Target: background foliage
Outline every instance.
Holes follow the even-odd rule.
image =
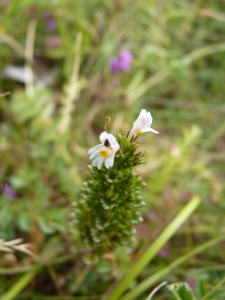
[[[223,299],[225,292],[223,284],[225,267],[223,245],[225,220],[224,151],[225,122],[224,117],[225,18],[223,13],[225,6],[223,1],[173,1],[122,0],[62,1],[0,0],[0,81],[0,93],[11,91],[10,96],[0,98],[0,180],[2,187],[5,181],[16,193],[14,200],[3,193],[0,199],[0,238],[7,240],[21,238],[30,245],[37,258],[18,252],[0,252],[0,293],[3,299],[64,299],[107,299],[115,287],[115,283],[121,276],[126,274],[175,216],[195,194],[201,198],[200,206],[170,240],[164,244],[151,262],[143,267],[136,278],[127,283],[126,288],[135,291],[146,279],[153,279],[137,299],[145,299],[154,287],[164,281],[172,284],[182,281],[187,282],[198,299]],[[94,265],[87,265],[82,261],[83,253],[79,250],[83,244],[75,231],[71,231],[70,224],[71,203],[78,199],[82,182],[89,179],[87,150],[96,144],[100,132],[104,130],[105,116],[109,115],[113,121],[108,126],[110,132],[126,134],[142,108],[150,110],[154,118],[153,127],[160,135],[142,135],[138,140],[141,150],[146,149],[145,162],[134,171],[148,184],[142,192],[146,206],[142,209],[143,223],[136,228],[138,235],[130,249],[119,247],[108,253],[104,260]],[[130,71],[111,74],[109,62],[124,49],[129,50],[134,57]],[[176,286],[169,289],[164,286],[153,299],[187,299],[175,292]],[[192,292],[184,291],[188,296],[193,297]],[[170,273],[163,273],[169,265]],[[153,281],[154,274],[159,274],[157,279]]]

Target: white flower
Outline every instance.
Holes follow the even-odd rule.
[[[142,109],[137,119],[134,123],[132,128],[129,134],[130,139],[132,137],[136,138],[139,135],[145,132],[153,132],[157,134],[158,132],[153,129],[150,127],[152,123],[153,119],[150,112],[148,112],[144,109]]]
[[[89,150],[87,154],[90,154],[90,159],[93,159],[92,164],[92,165],[98,167],[96,168],[101,169],[104,162],[106,168],[109,169],[107,168],[113,167],[115,154],[119,149],[120,147],[116,139],[113,135],[106,132],[106,131],[101,133],[100,138],[100,142],[101,140],[102,144],[97,145]]]

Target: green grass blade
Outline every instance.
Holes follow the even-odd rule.
[[[15,298],[29,283],[34,277],[37,274],[38,270],[37,268],[36,270],[32,271],[21,276],[17,282],[13,285],[12,286],[6,293],[1,296],[1,300],[10,300]]]
[[[223,241],[225,241],[225,236],[223,235],[202,244],[193,250],[182,256],[169,265],[148,278],[141,283],[131,291],[127,293],[124,297],[121,298],[121,300],[130,300],[134,299],[144,292],[146,290],[162,279],[165,275],[169,273],[174,269],[183,263],[184,263],[189,260],[189,259],[211,247]]]
[[[118,285],[109,296],[108,300],[117,300],[128,287],[131,281],[135,279],[140,273],[143,269],[151,260],[163,246],[174,234],[179,228],[189,217],[197,207],[200,203],[200,197],[194,196],[189,202],[174,219],[147,250],[143,255],[131,269],[128,274],[124,277]]]
[[[215,286],[204,296],[199,300],[204,300],[202,299],[206,300],[210,298],[207,298],[214,292],[220,288],[222,284],[223,286],[225,279],[225,277],[223,277],[216,286]]]

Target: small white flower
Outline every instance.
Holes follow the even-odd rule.
[[[129,134],[130,139],[132,137],[136,138],[139,135],[146,132],[153,132],[157,134],[158,132],[153,129],[150,127],[152,123],[153,119],[150,112],[148,112],[144,109],[142,109],[137,119],[134,123],[132,128]]]
[[[108,133],[105,131],[106,132],[102,132],[100,136],[100,140],[102,143],[95,146],[88,151],[88,154],[90,154],[90,159],[93,159],[92,164],[92,165],[98,167],[96,168],[101,169],[104,162],[106,168],[109,169],[107,168],[113,167],[115,154],[119,149],[120,147],[116,139],[113,135]]]

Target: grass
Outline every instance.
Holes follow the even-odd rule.
[[[224,166],[224,74],[225,60],[223,1],[137,1],[120,0],[110,1],[59,1],[51,2],[21,1],[11,0],[0,4],[1,21],[0,28],[0,93],[11,92],[0,99],[0,185],[8,184],[16,193],[17,197],[12,200],[3,193],[0,198],[0,239],[7,241],[22,238],[38,259],[18,251],[0,252],[0,293],[4,299],[118,299],[146,299],[164,280],[169,285],[179,282],[188,282],[197,299],[224,299],[224,255],[223,247],[225,203]],[[83,244],[76,228],[70,226],[72,203],[78,200],[82,183],[91,177],[87,167],[90,162],[87,151],[96,144],[106,122],[105,116],[110,116],[111,121],[107,126],[109,132],[126,134],[142,108],[151,111],[154,119],[152,127],[161,133],[157,135],[143,134],[138,140],[140,150],[145,150],[145,162],[134,170],[148,184],[141,194],[147,204],[141,211],[144,222],[136,226],[137,234],[134,243],[128,248],[116,247],[107,253],[103,260],[87,266],[84,259]],[[131,51],[134,57],[130,72],[110,73],[110,61],[124,49]],[[191,210],[172,234],[167,234],[149,259],[149,254],[159,240],[164,229],[173,226],[174,218],[195,199],[201,198],[201,202],[197,209]],[[175,299],[180,296],[164,286],[153,295],[153,299]],[[47,31],[47,21],[42,15],[50,11],[50,19],[56,23],[53,31]],[[148,257],[143,264],[138,264],[144,257]],[[18,69],[20,75],[15,79],[15,73]]]

